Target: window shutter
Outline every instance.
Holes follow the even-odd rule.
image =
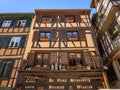
[[[55,63],[57,63],[57,52],[50,52],[50,64]]]
[[[35,53],[33,52],[29,52],[28,55],[28,65],[33,66],[35,62]]]
[[[80,15],[76,15],[75,21],[78,22],[82,21],[81,20]]]
[[[15,27],[17,24],[18,20],[12,20],[12,22],[10,26],[13,27]]]
[[[33,40],[33,42],[38,41],[39,31],[34,31],[32,42]]]
[[[61,60],[62,64],[67,64],[68,66],[68,57],[67,52],[61,52]]]
[[[23,35],[21,38],[19,46],[19,48],[24,48],[25,47],[26,39],[26,35]]]
[[[62,41],[66,41],[66,31],[65,30],[61,30],[60,33],[61,42]]]
[[[26,27],[30,27],[31,23],[31,19],[27,19],[26,23]]]
[[[0,49],[2,46],[3,41],[2,36],[0,36]]]
[[[50,40],[55,41],[57,40],[56,37],[57,39],[56,34],[57,36],[56,30],[52,30],[52,39]]]
[[[60,16],[60,21],[63,22],[65,22],[65,16],[63,15]]]
[[[57,19],[57,17],[55,16],[53,16],[53,23],[55,23]]]
[[[85,62],[84,60],[85,64],[92,66],[90,67],[93,67],[93,63],[91,55],[92,54],[88,51],[84,51],[83,54],[84,58]]]
[[[22,60],[21,67],[21,69],[25,69],[27,65],[28,61],[26,60]]]
[[[1,48],[7,48],[8,45],[10,41],[11,37],[12,36],[2,36],[2,40],[1,45],[2,43]]]
[[[1,20],[0,18],[0,28],[3,22],[2,18]]]
[[[80,35],[80,39],[81,41],[85,41],[86,37],[85,34],[85,30],[81,30],[79,31]]]
[[[4,70],[6,65],[6,62],[3,61],[0,68],[0,77],[4,76],[3,75]]]

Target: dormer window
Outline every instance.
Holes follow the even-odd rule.
[[[6,20],[2,23],[2,27],[5,28],[6,27],[10,27],[12,21],[10,20]]]
[[[52,17],[50,16],[45,16],[47,17],[42,17],[42,23],[46,23],[44,24],[48,23],[51,23],[52,21]]]
[[[26,24],[26,20],[19,20],[17,24],[18,27],[24,27]]]
[[[75,22],[75,17],[73,16],[66,16],[66,21],[67,23],[71,23]]]
[[[12,37],[10,43],[9,42],[9,47],[18,47],[21,39],[21,37]]]

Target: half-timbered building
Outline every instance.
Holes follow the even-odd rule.
[[[102,63],[99,53],[97,49],[97,45],[95,42],[92,30],[92,28],[89,15],[90,14],[90,10],[35,10],[35,17],[33,18],[33,22],[31,26],[31,31],[28,38],[27,47],[24,54],[21,66],[21,70],[19,70],[18,84],[22,85],[23,89],[26,90],[83,90],[88,89],[90,90],[102,88],[108,88],[109,86],[107,82],[106,74],[105,73],[102,69],[103,66]]]
[[[33,17],[33,13],[1,13],[0,16],[0,89],[9,87],[10,88],[15,87],[16,83],[16,81],[18,74],[18,70],[20,66],[20,63],[23,57],[26,45],[26,43],[30,30],[30,25]]]
[[[96,8],[96,12],[97,11],[93,16],[92,23],[93,21],[94,32],[97,39],[97,40],[99,47],[100,54],[101,54],[104,65],[108,67],[107,72],[109,80],[109,81],[111,88],[120,88],[120,0],[92,0],[91,7]]]

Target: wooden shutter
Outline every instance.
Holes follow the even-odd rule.
[[[35,62],[35,53],[33,52],[29,52],[28,55],[28,65],[33,66]]]
[[[57,17],[55,16],[53,16],[53,23],[55,23],[57,19]]]
[[[62,64],[68,64],[68,56],[67,52],[61,52],[61,60]]]
[[[66,41],[66,31],[65,30],[61,30],[60,33],[61,42],[62,41]]]
[[[0,28],[3,22],[2,18],[1,20],[0,18]]]
[[[84,51],[83,53],[84,59],[86,64],[91,66],[92,67],[93,67],[93,63],[91,55],[92,54],[88,51]]]
[[[33,40],[33,42],[38,41],[39,31],[34,31],[33,38],[32,42]]]
[[[52,30],[52,39],[50,40],[55,41],[57,40],[56,34],[57,36],[56,30]]]
[[[42,16],[38,14],[36,16],[36,22],[38,23],[42,22]]]
[[[22,60],[21,67],[21,69],[25,69],[28,63],[28,61],[26,60]]]
[[[26,35],[23,35],[21,38],[19,46],[20,48],[24,48],[25,47],[26,39]]]
[[[85,41],[86,37],[85,34],[85,30],[81,30],[79,31],[80,35],[79,33],[80,37],[81,42],[82,41]]]
[[[11,27],[15,27],[17,24],[18,20],[13,19],[11,25]]]
[[[65,16],[63,15],[60,16],[60,21],[63,22],[65,22]]]
[[[81,20],[80,15],[76,15],[76,18],[75,18],[77,22],[80,22]]]
[[[55,63],[57,63],[57,52],[50,52],[50,64]]]
[[[31,19],[27,19],[26,24],[25,26],[28,27],[30,27],[32,19],[31,21]]]
[[[7,48],[11,38],[11,36],[3,36],[2,39],[2,43],[1,41],[2,45],[1,47],[3,48]]]
[[[2,46],[2,36],[0,36],[0,49]]]

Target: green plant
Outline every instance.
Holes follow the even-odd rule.
[[[113,40],[118,36],[119,32],[119,30],[115,29],[111,38]]]
[[[98,3],[99,1],[100,0],[95,0],[95,3]]]
[[[67,20],[74,20],[74,17],[68,17]]]
[[[102,13],[100,13],[97,15],[101,18],[103,18],[104,14]]]

